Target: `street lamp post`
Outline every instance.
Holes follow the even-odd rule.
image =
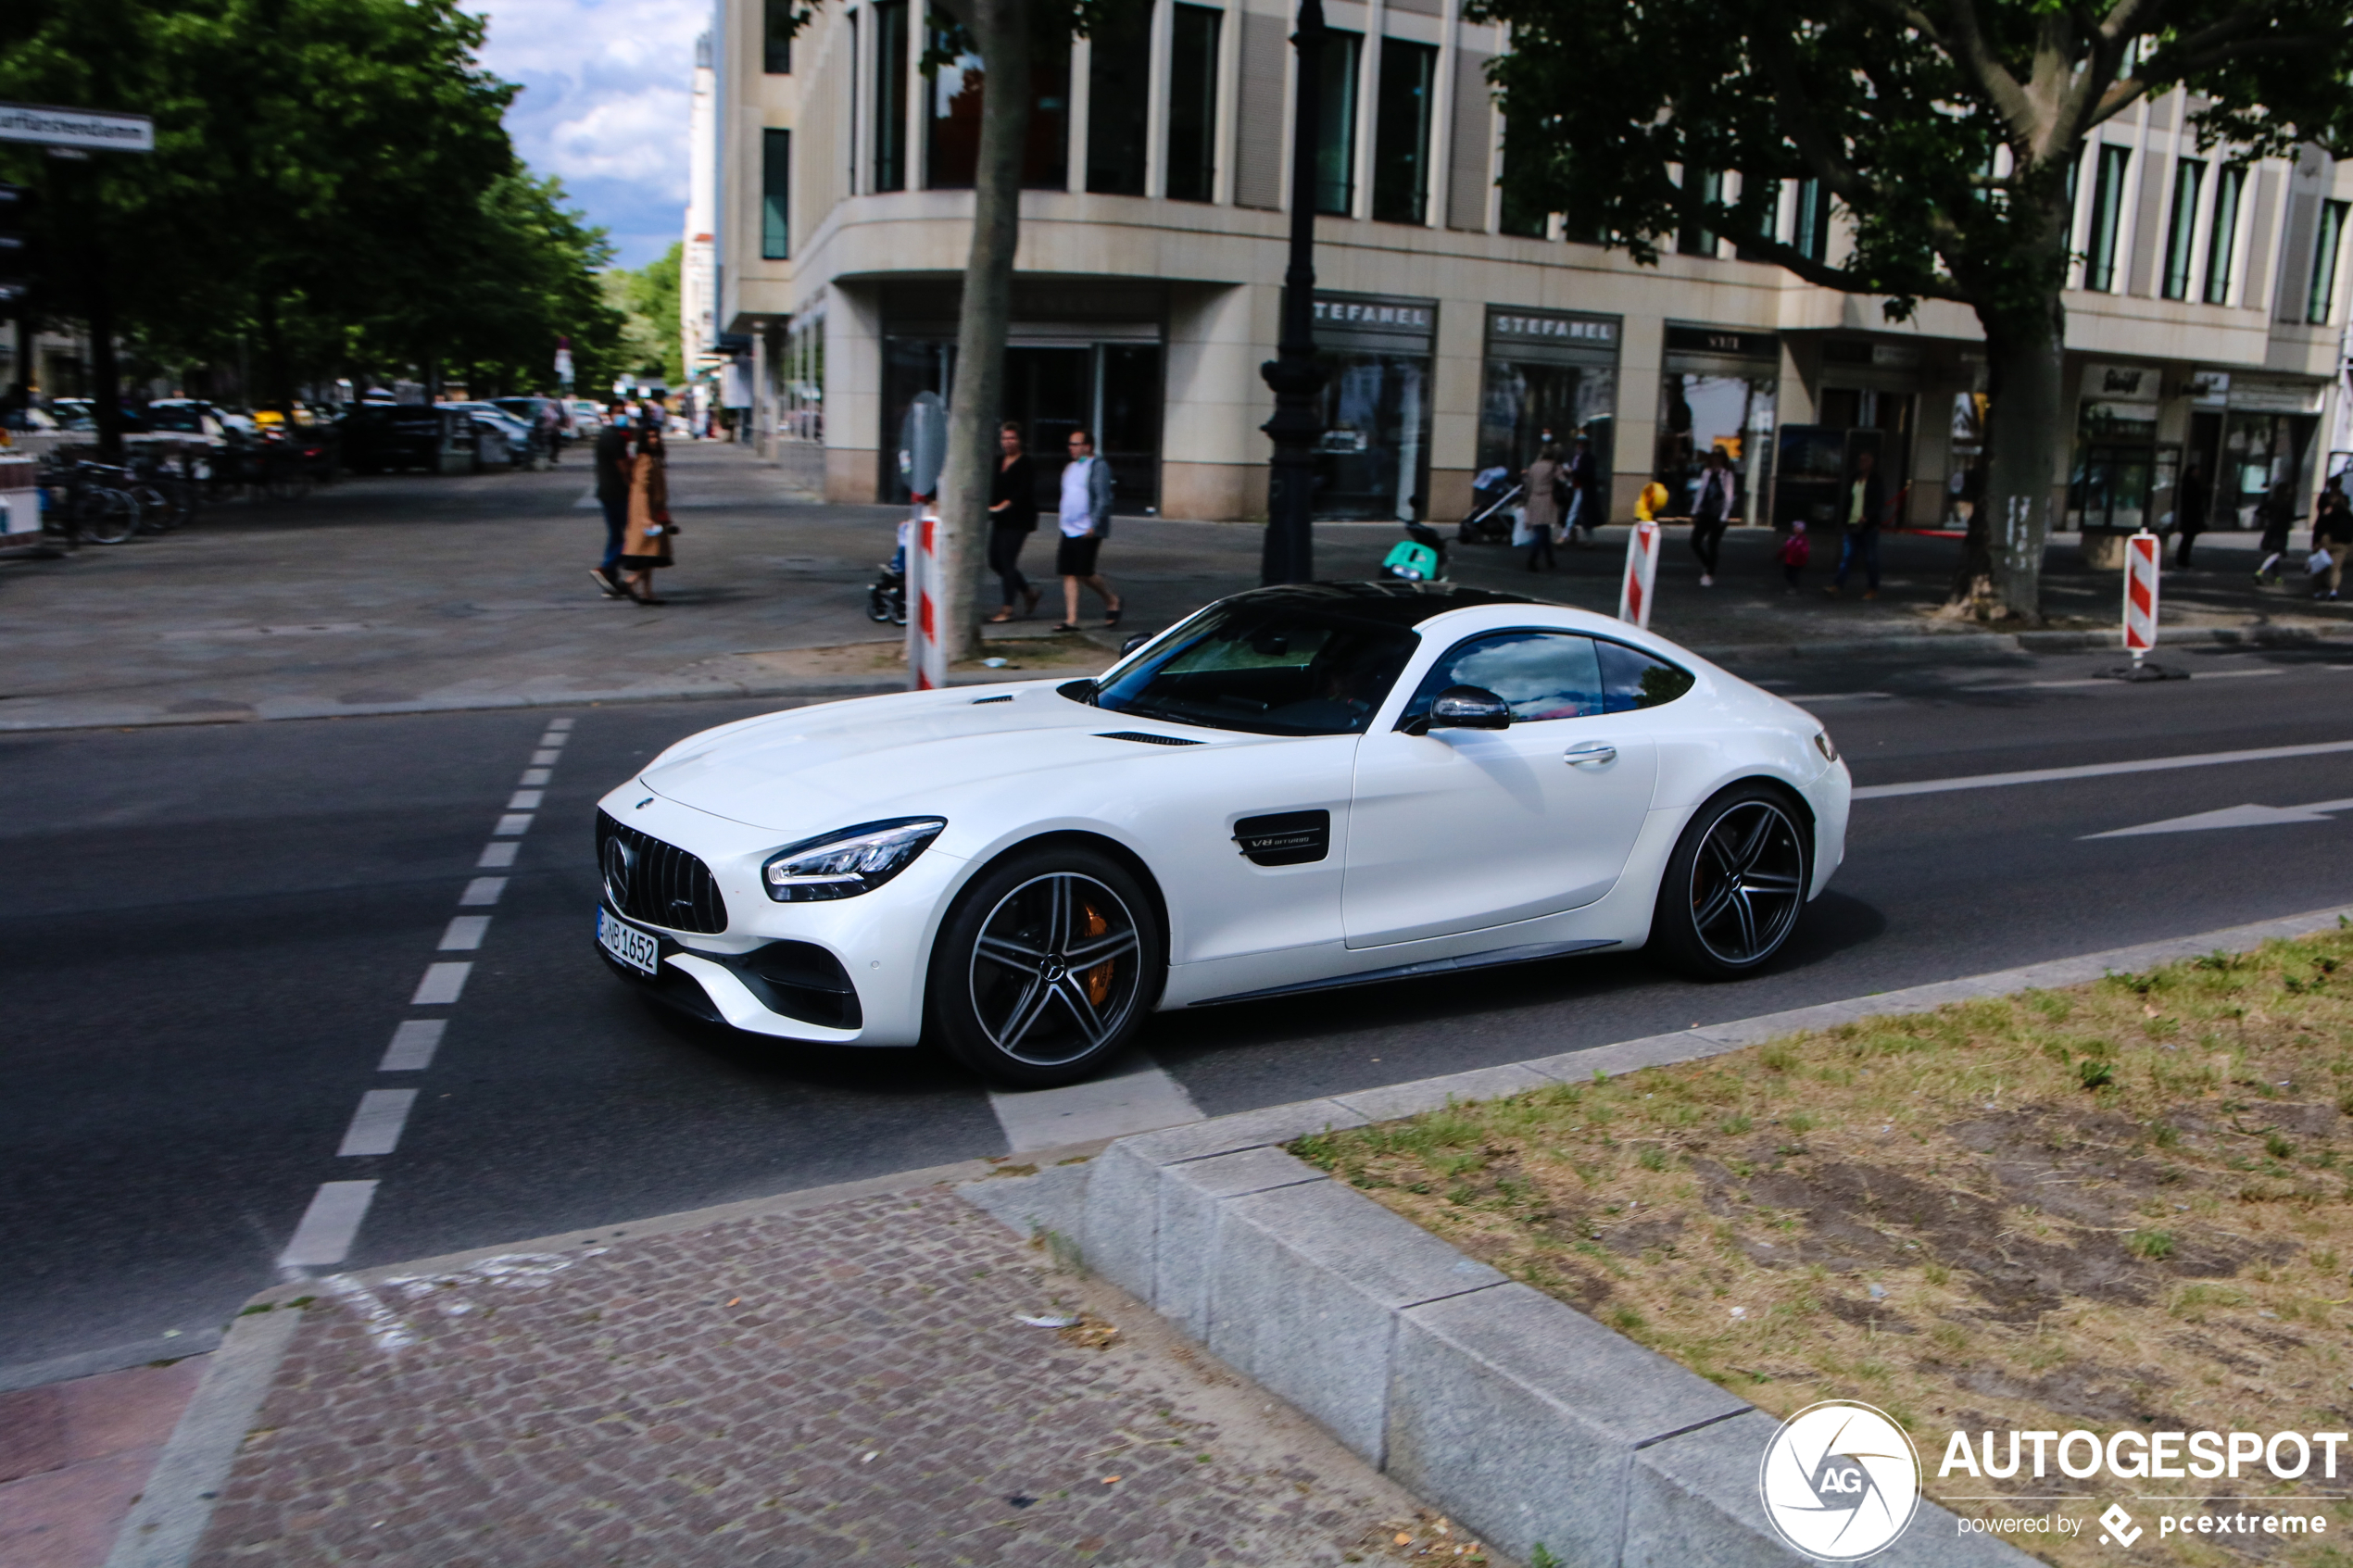
[[[1313,581],[1312,525],[1315,448],[1323,432],[1318,399],[1327,373],[1315,360],[1312,316],[1315,282],[1313,257],[1320,88],[1320,56],[1326,31],[1321,0],[1301,0],[1294,37],[1297,69],[1293,137],[1290,246],[1277,358],[1263,363],[1261,374],[1275,395],[1276,412],[1262,428],[1272,441],[1268,514],[1261,582],[1271,584]]]

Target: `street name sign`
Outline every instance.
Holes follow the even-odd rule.
[[[151,153],[154,149],[153,118],[144,115],[0,101],[0,140],[89,149]]]

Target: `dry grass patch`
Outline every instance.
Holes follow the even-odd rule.
[[[2301,1486],[2270,1478],[2155,1484],[2065,1478],[1935,1479],[1947,1435],[1957,1430],[2344,1430],[2353,1425],[2353,935],[2343,931],[2097,982],[1804,1035],[1709,1060],[1310,1137],[1292,1149],[1479,1259],[1564,1300],[1780,1416],[1824,1398],[1860,1399],[1890,1411],[1919,1442],[1931,1497],[2060,1493],[2105,1501],[2125,1492],[2344,1495],[2353,1475]],[[2347,1562],[2337,1534],[2353,1517],[2340,1507],[2327,1544],[2261,1536],[2140,1543],[2198,1563],[2237,1551],[2317,1564]],[[2105,1561],[2095,1527],[2067,1544],[2032,1543],[2053,1562]]]

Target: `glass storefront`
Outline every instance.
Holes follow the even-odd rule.
[[[1559,311],[1540,311],[1490,306],[1487,315],[1477,465],[1481,472],[1501,467],[1516,479],[1548,442],[1561,444],[1565,453],[1576,436],[1586,437],[1596,467],[1596,496],[1606,507],[1610,494],[1620,331],[1619,318]]]
[[[2180,455],[2178,446],[2161,447],[2158,440],[2162,375],[2156,368],[2095,363],[2082,367],[2073,463],[2070,470],[2065,523],[2068,528],[2134,532],[2144,527],[2170,528]]]
[[[2207,370],[2191,377],[2192,412],[2188,459],[2215,480],[2207,527],[2217,530],[2263,528],[2262,506],[2267,496],[2284,486],[2306,519],[2309,515],[2303,499],[2312,493],[2321,461],[2319,420],[2325,383],[2244,373]]]
[[[1315,518],[1341,521],[1416,521],[1426,515],[1433,350],[1437,308],[1435,301],[1319,293],[1314,298],[1314,325],[1318,358],[1329,373],[1320,399],[1324,431],[1315,454]]]
[[[1157,508],[1163,382],[1161,345],[1155,341],[1026,341],[1017,327],[1007,351],[1001,418],[1020,423],[1038,474],[1038,504],[1051,514],[1059,505],[1059,480],[1072,430],[1092,431],[1099,452],[1114,470],[1115,509],[1125,513],[1150,513]],[[880,498],[900,504],[910,499],[893,459],[900,423],[915,395],[926,390],[951,396],[957,345],[944,337],[887,336],[884,341],[884,418]]]
[[[1653,474],[1670,493],[1668,515],[1689,515],[1709,451],[1721,451],[1739,478],[1740,518],[1756,518],[1769,480],[1780,369],[1780,344],[1774,334],[1714,327],[1668,323],[1666,332]]]

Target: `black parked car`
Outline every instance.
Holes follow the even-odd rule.
[[[346,466],[362,475],[415,469],[438,471],[443,452],[455,442],[471,442],[471,420],[465,412],[443,405],[371,403],[354,405],[341,423],[341,452]]]

